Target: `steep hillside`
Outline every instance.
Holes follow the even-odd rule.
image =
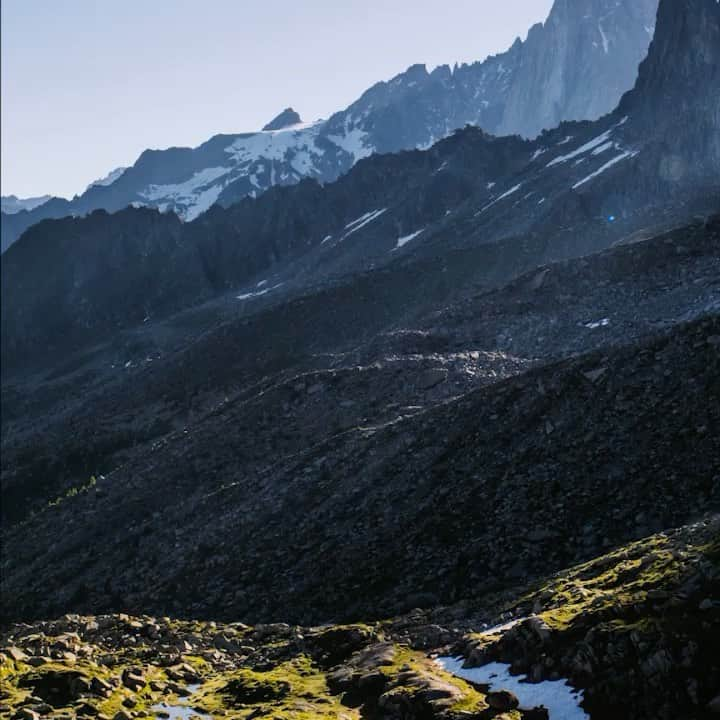
[[[13,616],[53,612],[65,608],[130,608],[298,619],[394,612],[405,606],[464,596],[472,582],[502,583],[586,556],[607,538],[615,541],[686,520],[718,504],[718,393],[718,222],[530,275],[419,324],[386,334],[358,349],[358,329],[342,330],[357,312],[357,285],[348,295],[327,293],[222,324],[209,333],[199,324],[195,342],[170,338],[150,353],[141,335],[47,378],[5,388],[6,425],[4,504],[26,520],[6,526],[4,578]],[[82,389],[82,403],[67,404],[67,388]],[[546,364],[594,347],[598,349],[577,359]],[[331,325],[322,307],[337,308]],[[456,559],[477,563],[473,572]],[[527,545],[529,527],[538,539]],[[192,576],[192,587],[176,592]],[[568,543],[553,540],[561,530]]]

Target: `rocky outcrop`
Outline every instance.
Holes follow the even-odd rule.
[[[593,719],[639,720],[712,717],[712,705],[720,670],[713,648],[720,642],[720,604],[714,601],[720,586],[720,525],[717,515],[712,520],[648,538],[561,574],[528,596],[522,604],[508,611],[520,620],[501,630],[466,637],[464,651],[470,665],[481,665],[491,660],[511,663],[514,672],[527,674],[532,683],[566,676],[574,686],[585,689],[583,706]]]
[[[264,131],[275,131],[284,129],[290,126],[302,123],[302,120],[298,113],[292,108],[287,108],[261,129]]]

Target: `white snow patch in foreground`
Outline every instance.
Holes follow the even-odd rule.
[[[612,159],[597,170],[573,185],[571,189],[576,189],[603,173],[610,168],[623,160],[637,155],[637,152],[629,151],[625,151],[620,155]]]
[[[424,232],[424,228],[415,232],[397,239],[397,244],[394,250],[400,249],[401,248]]]
[[[580,707],[583,697],[582,691],[573,689],[565,680],[545,681],[538,683],[523,682],[525,676],[514,676],[510,674],[510,665],[496,662],[476,668],[462,668],[464,658],[441,657],[436,660],[445,670],[458,677],[480,685],[489,685],[492,690],[507,690],[515,694],[520,702],[520,708],[528,710],[542,705],[548,710],[551,720],[589,720],[589,716]]]

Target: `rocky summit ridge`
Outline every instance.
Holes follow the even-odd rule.
[[[69,201],[55,197],[36,209],[2,216],[3,253],[25,230],[43,219],[83,215],[102,208],[113,213],[132,204],[154,207],[192,221],[216,203],[226,206],[246,196],[255,197],[274,186],[293,184],[309,177],[325,183],[339,178],[358,161],[373,154],[427,147],[469,123],[495,135],[518,134],[533,137],[565,120],[595,119],[613,109],[623,92],[631,88],[653,33],[657,0],[585,0],[573,3],[557,0],[546,22],[532,27],[525,42],[518,40],[508,51],[479,62],[452,68],[443,65],[431,71],[418,64],[388,81],[375,84],[353,103],[324,121],[302,125],[291,107],[257,133],[217,135],[198,147],[145,151],[131,167],[112,177],[112,182],[93,183],[85,192]]]

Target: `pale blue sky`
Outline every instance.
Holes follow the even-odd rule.
[[[350,103],[375,81],[389,78],[414,63],[437,64],[473,61],[506,49],[518,35],[524,37],[531,24],[546,18],[553,0],[224,0],[1,0],[2,194],[35,195],[47,193],[70,196],[117,166],[132,164],[143,149],[198,144],[216,133],[257,130],[286,106],[291,105],[307,120],[325,117]]]

